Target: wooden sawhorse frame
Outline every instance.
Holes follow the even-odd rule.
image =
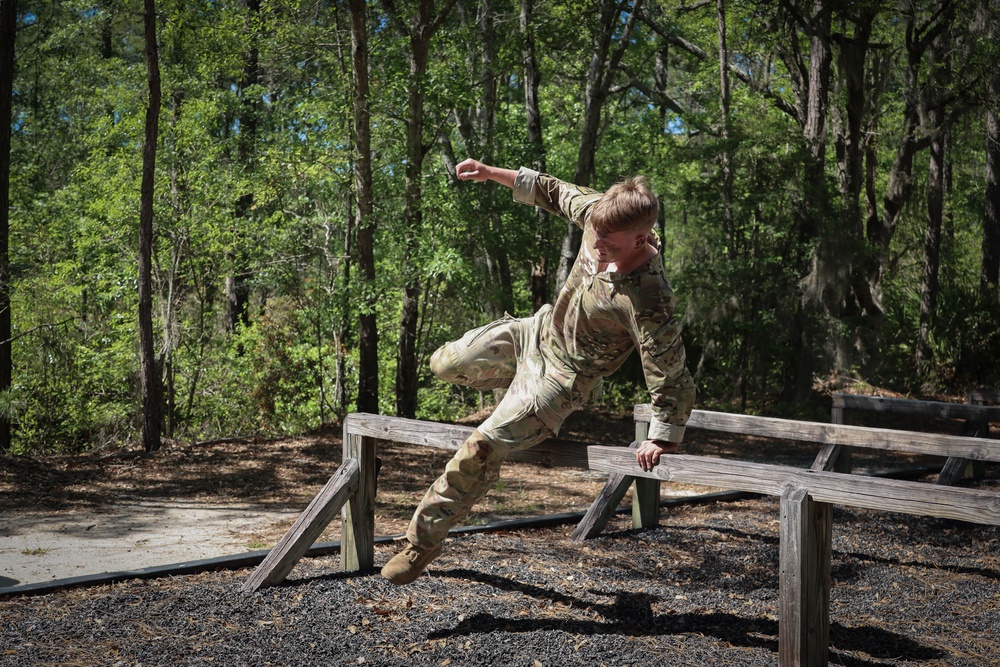
[[[1000,493],[783,466],[678,454],[665,457],[652,472],[641,471],[630,451],[621,447],[590,446],[551,440],[511,458],[548,464],[582,467],[652,482],[675,481],[780,497],[779,660],[781,667],[819,667],[828,664],[828,653],[832,508],[834,504],[944,518],[1000,526]],[[345,419],[344,464],[267,558],[244,584],[243,590],[249,592],[281,582],[312,542],[343,506],[342,570],[349,571],[370,570],[374,565],[375,438],[456,450],[473,429],[397,418],[354,414]],[[929,434],[718,413],[694,410],[689,424],[691,428],[818,443],[1000,462],[1000,441],[971,437]],[[636,414],[642,416],[644,406],[637,406]]]
[[[835,424],[853,424],[853,413],[860,411],[928,419],[960,419],[964,421],[961,435],[969,437],[989,437],[990,422],[1000,422],[1000,407],[995,407],[1000,400],[1000,392],[982,389],[969,392],[968,402],[964,404],[935,401],[890,398],[837,393],[832,396],[831,422]],[[983,462],[956,457],[948,457],[938,477],[937,484],[953,485],[965,477],[977,478],[983,474]],[[851,448],[827,443],[819,452],[812,466],[813,470],[851,472]]]

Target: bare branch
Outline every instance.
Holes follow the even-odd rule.
[[[629,45],[630,40],[642,6],[642,0],[634,0],[632,8],[621,39],[610,60],[606,73],[609,78],[618,70],[622,58]],[[601,87],[606,90],[609,88],[609,82],[604,82]]]
[[[696,45],[666,29],[661,25],[645,10],[640,10],[642,20],[658,35],[669,43],[679,47],[702,60],[706,60],[709,56],[705,51]]]
[[[4,341],[0,341],[0,345],[7,345],[21,338],[43,329],[47,329],[59,327],[82,318],[76,317],[72,317],[56,323],[49,323],[41,324],[18,334]]]
[[[755,92],[770,100],[777,108],[798,121],[799,117],[798,110],[791,104],[785,100],[767,86],[754,79],[746,72],[733,63],[729,63],[728,68],[739,80],[747,85]],[[679,47],[700,60],[707,61],[709,57],[708,53],[696,45],[668,30],[661,25],[647,12],[643,10],[641,18],[654,32],[669,43]],[[682,113],[679,106],[675,109],[666,105],[678,113]],[[637,88],[643,89],[634,81],[630,84]],[[644,90],[642,91],[647,94],[653,99],[653,95]]]
[[[447,0],[437,16],[434,20],[431,26],[431,32],[435,32],[446,19],[448,15],[457,3],[457,0]]]

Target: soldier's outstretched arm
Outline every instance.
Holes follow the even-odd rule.
[[[489,180],[496,182],[509,188],[513,189],[517,171],[488,165],[468,157],[456,166],[456,174],[459,179],[465,181],[469,180],[477,182],[483,182]]]

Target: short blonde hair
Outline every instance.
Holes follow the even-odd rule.
[[[631,230],[652,229],[656,222],[658,214],[658,200],[649,187],[645,177],[636,176],[620,182],[609,188],[593,206],[591,211],[590,220],[596,232],[602,234]]]

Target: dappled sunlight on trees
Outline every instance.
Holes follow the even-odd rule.
[[[954,392],[999,383],[1000,340],[997,109],[998,13],[996,0],[849,3],[638,0],[620,3],[541,0],[352,1],[158,0],[159,129],[151,203],[150,312],[163,437],[184,438],[298,432],[333,423],[360,404],[367,410],[444,420],[471,412],[494,399],[433,380],[425,362],[437,346],[506,312],[525,317],[556,292],[574,243],[562,222],[513,202],[505,191],[457,182],[450,170],[466,155],[505,167],[534,166],[600,190],[631,174],[645,174],[661,199],[663,256],[683,314],[689,366],[697,376],[703,405],[796,410],[816,397],[816,387],[858,380],[904,393]],[[12,424],[12,452],[27,453],[139,442],[144,417],[140,365],[139,222],[147,81],[141,1],[17,2],[10,124],[9,223],[9,318],[10,388],[0,387],[0,415]],[[603,404],[616,409],[647,398],[635,363],[607,381]]]

